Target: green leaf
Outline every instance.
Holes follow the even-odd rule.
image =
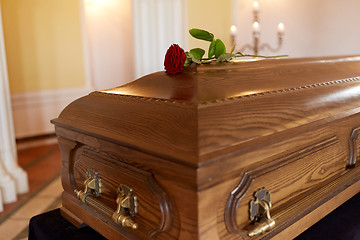
[[[214,40],[213,40],[210,45],[209,47],[208,54],[208,58],[210,58],[214,56],[215,54],[215,47],[216,43],[215,45],[216,41]]]
[[[201,61],[199,59],[193,58],[192,61],[198,64],[201,64]]]
[[[201,64],[201,61],[200,60],[195,58],[193,54],[189,52],[186,52],[187,59],[191,59],[189,63],[190,64],[192,62],[194,62],[198,64]]]
[[[186,59],[184,63],[184,67],[188,67],[191,63],[192,61],[192,57],[191,57],[189,52],[185,52],[186,56]]]
[[[193,48],[195,49],[191,49],[190,52],[195,58],[200,60],[203,56],[205,54],[205,50],[204,50],[200,48]]]
[[[187,58],[184,63],[184,67],[187,67],[191,64],[192,60],[188,58]]]
[[[217,58],[221,55],[226,53],[226,48],[223,42],[219,39],[217,39],[215,43],[215,58]]]
[[[194,29],[190,29],[189,32],[193,37],[199,39],[207,41],[211,41],[210,42],[214,39],[214,35],[212,33],[208,33],[210,32],[204,30],[198,29],[192,28]]]
[[[225,54],[221,54],[217,59],[217,62],[223,62],[230,61],[235,55],[231,53],[223,53]]]

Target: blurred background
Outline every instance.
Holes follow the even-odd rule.
[[[176,43],[187,51],[194,47],[208,48],[209,43],[192,38],[187,31],[193,27],[207,30],[223,41],[229,52],[234,44],[237,50],[245,54],[275,55],[286,54],[293,58],[302,57],[348,55],[360,54],[359,0],[141,0],[0,0],[1,11],[0,26],[0,231],[4,239],[26,239],[29,219],[35,215],[61,206],[61,196],[62,189],[60,180],[61,160],[53,125],[49,121],[56,118],[70,102],[93,91],[106,89],[121,85],[156,71],[162,71],[165,52],[171,44]]]
[[[90,0],[1,0],[1,7],[7,64],[16,137],[20,138],[54,131],[48,121],[55,117],[68,102],[91,91],[109,88],[120,85],[155,71],[163,71],[163,61],[166,50],[173,43],[177,43],[186,50],[196,47],[203,47],[207,49],[208,43],[194,39],[188,34],[188,30],[194,27],[208,30],[224,41],[228,49],[232,48],[232,35],[238,49],[247,44],[253,42],[253,28],[254,0]],[[261,50],[258,54],[287,54],[291,57],[322,56],[360,54],[360,28],[356,27],[360,20],[360,0],[259,0],[257,9],[260,23],[260,42],[268,44],[276,48],[278,43],[278,25],[281,21],[284,25],[281,48],[275,53],[268,50]],[[243,53],[253,53],[249,48]],[[232,24],[237,28],[231,31]],[[42,119],[34,116],[45,116]]]

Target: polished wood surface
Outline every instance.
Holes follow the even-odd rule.
[[[346,58],[324,59],[280,59],[243,62],[199,66],[197,72],[170,76],[162,72],[151,74],[127,85],[110,90],[95,92],[74,102],[63,111],[56,123],[69,126],[82,132],[87,132],[108,138],[133,147],[139,147],[149,152],[165,155],[195,166],[207,159],[205,155],[260,137],[265,136],[348,112],[357,108],[360,97],[360,57],[348,57]],[[163,145],[168,147],[164,153]],[[167,92],[167,96],[158,92]]]
[[[64,188],[63,201],[63,213],[77,225],[85,222],[109,239],[248,239],[245,230],[249,224],[249,202],[254,198],[253,193],[264,186],[269,190],[272,200],[271,214],[277,224],[273,230],[251,239],[266,239],[284,235],[288,228],[293,229],[292,236],[296,236],[318,220],[307,217],[320,208],[324,216],[358,191],[360,176],[357,160],[359,155],[360,143],[358,137],[360,126],[360,57],[356,56],[339,57],[245,61],[232,63],[201,65],[181,74],[169,76],[162,72],[152,74],[120,87],[92,93],[71,103],[54,121],[61,149],[63,166],[62,179]],[[139,229],[133,230],[118,226],[99,211],[84,204],[77,199],[73,191],[84,187],[85,171],[95,168],[104,181],[104,192],[99,199],[110,208],[116,210],[116,189],[119,184],[131,185],[139,198],[139,212],[134,219],[139,222]]]

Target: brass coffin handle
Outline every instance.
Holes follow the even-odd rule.
[[[255,200],[251,200],[250,205],[250,218],[253,222],[252,223],[248,228],[248,236],[252,237],[253,236],[259,235],[271,230],[275,227],[275,223],[274,219],[271,218],[270,213],[271,206],[270,193],[264,188],[263,188],[254,193],[254,197],[255,195]]]
[[[102,184],[101,183],[101,179],[98,175],[98,173],[96,170],[92,169],[86,172],[86,179],[84,182],[84,186],[85,186],[83,191],[81,190],[77,190],[75,189],[74,191],[79,199],[83,202],[86,203],[86,200],[88,196],[94,196],[98,197],[100,196]]]
[[[133,193],[133,189],[128,186],[124,184],[121,184],[117,191],[117,200],[116,198],[117,207],[116,212],[112,209],[98,201],[97,197],[100,196],[102,184],[101,183],[101,179],[96,171],[92,169],[86,173],[87,178],[84,182],[84,190],[74,190],[75,193],[78,199],[84,203],[102,212],[109,217],[116,223],[124,227],[128,227],[134,229],[138,229],[138,224],[134,222],[133,218],[137,213],[138,205],[137,196]]]
[[[124,227],[129,227],[133,229],[137,229],[138,228],[138,224],[134,222],[132,218],[137,212],[138,203],[137,200],[137,196],[133,194],[133,188],[132,190],[129,186],[122,184],[118,189],[118,196],[116,200],[116,201],[118,205],[117,210],[113,213],[112,218],[115,223],[120,224]]]

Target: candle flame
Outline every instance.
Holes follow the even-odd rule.
[[[230,29],[232,33],[235,33],[237,31],[237,27],[234,25],[232,25]]]
[[[280,34],[284,33],[285,29],[285,27],[283,23],[281,21],[278,25],[278,31]]]

